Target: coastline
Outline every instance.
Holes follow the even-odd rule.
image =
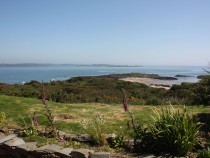
[[[166,66],[158,67],[154,66],[134,67],[109,67],[89,66],[83,67],[85,66],[62,65],[53,65],[51,66],[29,66],[21,67],[20,66],[14,67],[0,67],[0,82],[8,84],[18,84],[24,82],[29,82],[33,80],[40,82],[44,81],[45,82],[50,82],[50,80],[67,80],[74,77],[83,76],[102,76],[116,78],[136,77],[140,77],[171,80],[171,79],[186,80],[182,82],[187,82],[193,80],[197,80],[196,77],[202,75],[206,74],[201,67],[172,67]],[[175,77],[177,75],[181,75],[185,77],[183,77]],[[187,76],[194,76],[192,77],[186,77]],[[167,77],[160,77],[165,76]]]
[[[169,90],[172,86],[172,85],[176,84],[180,84],[183,82],[179,80],[164,80],[156,79],[145,77],[127,77],[125,78],[120,78],[119,80],[127,81],[129,82],[133,82],[142,83],[148,86],[155,88],[163,88]]]

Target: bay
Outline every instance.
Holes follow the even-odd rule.
[[[198,81],[197,76],[200,75],[204,75],[207,73],[202,69],[205,67],[199,66],[152,66],[134,67],[130,67],[124,66],[126,67],[118,66],[120,67],[112,66],[114,67],[108,66],[84,66],[64,65],[51,65],[47,66],[36,66],[20,67],[22,66],[15,67],[11,67],[7,66],[3,67],[0,67],[0,82],[3,83],[13,84],[18,83],[29,82],[32,80],[48,82],[51,80],[64,80],[68,79],[72,77],[83,76],[95,76],[111,74],[131,73],[131,72],[151,74],[157,74],[161,76],[168,76],[173,77],[177,75],[182,75],[193,76],[191,77],[182,77],[178,78],[180,82],[196,82]]]

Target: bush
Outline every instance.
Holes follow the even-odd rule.
[[[146,102],[146,105],[161,105],[161,100],[160,99],[155,97],[153,97],[149,98]]]
[[[210,105],[210,94],[209,96],[210,92],[210,76],[206,76],[202,78],[202,79],[197,85],[194,90],[194,93],[193,104],[199,104],[197,105],[201,104],[205,106]]]
[[[89,134],[91,141],[96,145],[102,146],[106,144],[107,143],[106,140],[106,133],[105,133],[107,130],[106,124],[106,120],[101,116],[96,116],[94,119],[89,122],[84,123],[83,121],[83,126],[86,133]]]
[[[198,158],[210,158],[210,148],[206,148],[208,149],[200,150],[199,153]]]
[[[166,109],[158,110],[154,110],[155,114],[154,118],[154,122],[149,126],[148,130],[142,129],[142,128],[139,130],[144,131],[142,135],[137,135],[136,139],[140,139],[137,137],[142,137],[141,141],[137,142],[137,147],[139,147],[143,149],[152,150],[149,152],[153,152],[159,154],[162,152],[169,153],[173,156],[184,156],[188,153],[187,152],[192,150],[193,146],[197,144],[198,140],[198,135],[199,129],[201,126],[200,124],[196,123],[194,119],[188,114],[184,108],[183,111],[177,111],[173,109],[173,107],[169,108],[167,107]]]

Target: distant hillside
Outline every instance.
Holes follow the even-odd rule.
[[[93,64],[90,66],[103,67],[144,67],[140,65],[119,65],[105,64]]]
[[[0,64],[0,67],[23,67],[36,66],[50,66],[54,64],[44,64],[30,63],[21,63],[19,64]]]
[[[143,66],[137,65],[120,65],[104,64],[58,64],[46,63],[42,64],[36,63],[22,63],[14,64],[10,64],[4,63],[6,64],[0,64],[0,67],[21,67],[36,66],[55,66],[53,65],[60,66],[87,66],[102,67],[141,67]]]

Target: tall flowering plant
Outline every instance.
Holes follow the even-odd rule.
[[[141,123],[137,123],[137,125],[133,116],[129,110],[127,100],[126,93],[124,89],[122,89],[124,95],[123,98],[123,108],[125,112],[127,112],[130,118],[132,123],[132,127],[135,134],[134,139],[134,150],[139,151],[139,144],[143,141],[141,140],[145,138],[148,139],[145,137],[147,134],[147,128],[144,128]],[[129,123],[128,126],[130,126]]]
[[[41,94],[42,104],[45,105],[46,105],[46,95],[43,83],[42,81],[42,90]]]
[[[34,112],[33,121],[34,126],[37,126],[38,125],[38,121],[37,117],[36,112]]]
[[[124,94],[123,99],[122,103],[123,101],[123,107],[125,112],[128,111],[128,106],[127,101],[126,94],[124,89],[122,89]]]
[[[124,89],[122,89],[124,95],[123,98],[122,102],[123,104],[123,108],[125,112],[127,112],[131,120],[132,124],[132,126],[135,133],[137,129],[136,127],[135,120],[132,115],[128,108],[127,97],[126,98],[126,93]]]
[[[42,85],[42,90],[41,95],[42,103],[45,107],[45,115],[47,118],[50,124],[50,128],[48,134],[48,136],[53,137],[57,137],[58,135],[55,123],[54,118],[50,110],[46,101],[46,93],[43,82]]]

